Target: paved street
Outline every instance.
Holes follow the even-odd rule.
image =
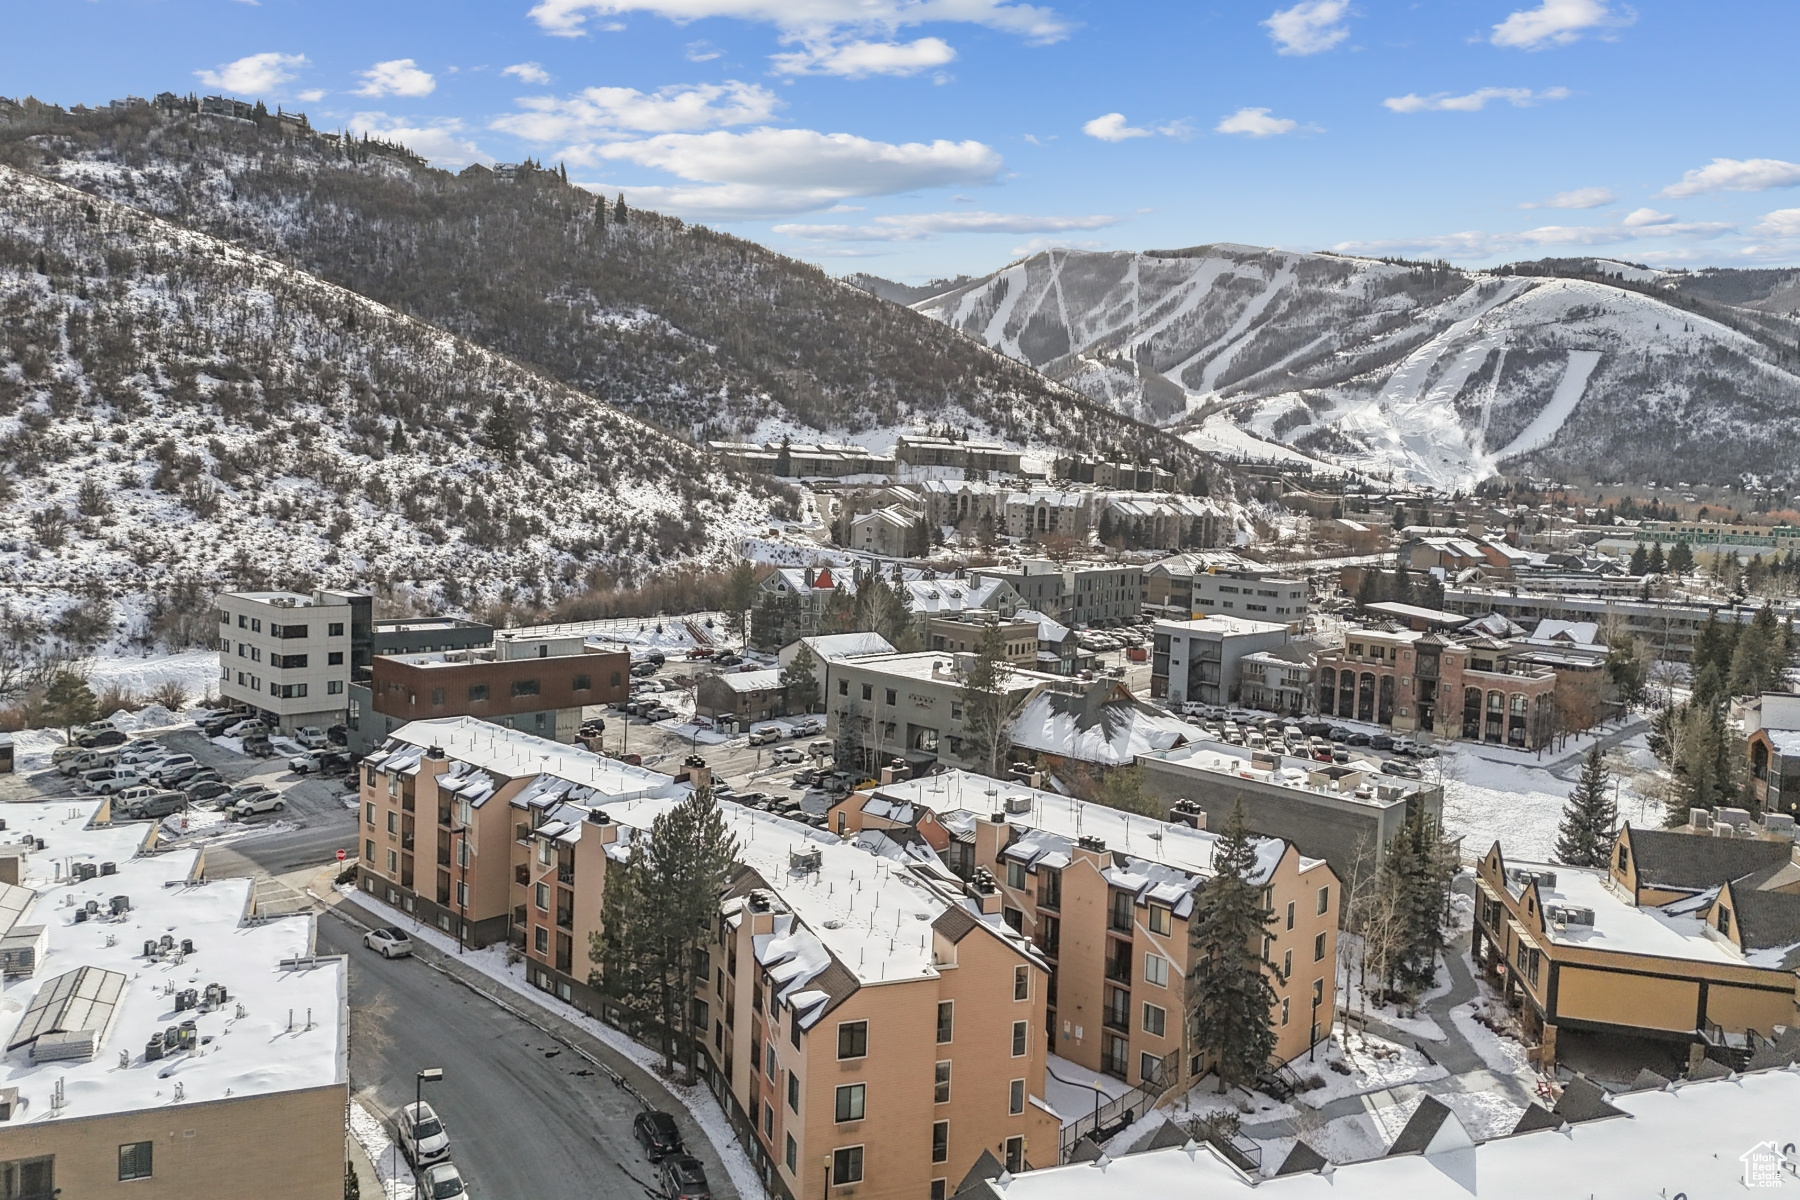
[[[586,1196],[611,1200],[659,1196],[654,1170],[630,1131],[639,1106],[635,1098],[569,1047],[429,965],[454,958],[420,945],[417,960],[386,960],[364,948],[358,931],[334,913],[319,915],[318,950],[350,955],[351,1073],[353,1092],[371,1109],[386,1117],[413,1099],[416,1070],[432,1065],[444,1068],[445,1081],[427,1086],[426,1096],[446,1122],[452,1141],[452,1155],[474,1195],[487,1200],[575,1200]],[[714,1197],[736,1200],[729,1178],[701,1132],[671,1098],[659,1105],[678,1116],[689,1148],[705,1162]],[[591,1038],[576,1043],[625,1076],[646,1096],[661,1093],[656,1081]],[[507,1002],[517,1007],[527,1003],[513,996]]]

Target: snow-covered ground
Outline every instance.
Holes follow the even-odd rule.
[[[1447,1077],[1448,1072],[1416,1050],[1369,1034],[1352,1032],[1346,1036],[1340,1029],[1317,1050],[1315,1061],[1297,1060],[1288,1067],[1305,1082],[1319,1081],[1319,1085],[1296,1093],[1297,1102],[1316,1109],[1336,1099],[1389,1089],[1403,1084],[1422,1083]]]
[[[1059,1115],[1065,1126],[1094,1111],[1097,1105],[1115,1099],[1130,1090],[1130,1085],[1102,1072],[1092,1070],[1064,1057],[1052,1054],[1047,1061],[1044,1098]]]

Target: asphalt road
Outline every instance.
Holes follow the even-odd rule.
[[[419,960],[386,960],[362,947],[361,933],[334,914],[321,914],[318,923],[318,950],[350,955],[350,1061],[352,1090],[369,1107],[386,1118],[414,1099],[416,1071],[441,1066],[445,1080],[426,1086],[425,1096],[443,1119],[451,1136],[451,1155],[478,1200],[662,1200],[655,1170],[632,1135],[631,1122],[640,1108],[634,1097],[572,1050]],[[691,1149],[705,1162],[714,1197],[735,1197],[723,1168],[687,1115],[671,1102]]]

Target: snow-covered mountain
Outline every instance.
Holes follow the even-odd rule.
[[[1298,457],[1454,490],[1503,469],[1620,478],[1736,479],[1747,474],[1786,483],[1800,481],[1799,321],[1783,308],[1793,273],[1744,285],[1714,271],[1690,276],[1595,259],[1536,264],[1491,272],[1224,245],[1141,253],[1048,250],[912,306],[1122,411],[1182,432],[1198,446],[1254,458]],[[1717,299],[1733,292],[1755,295],[1755,308]]]
[[[243,248],[37,177],[0,166],[0,586],[51,617],[69,596],[201,596],[217,585],[389,584],[453,606],[510,596],[548,598],[592,572],[629,577],[662,565],[722,561],[725,549],[790,502],[758,482],[724,475],[706,454],[600,401],[449,333]]]

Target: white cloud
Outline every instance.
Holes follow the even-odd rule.
[[[878,75],[906,76],[947,64],[958,57],[953,47],[937,37],[926,37],[907,43],[902,42],[857,40],[840,43],[821,42],[809,43],[801,50],[772,56],[777,74],[817,74],[856,78]]]
[[[590,87],[570,97],[526,97],[516,102],[528,111],[496,118],[491,127],[537,142],[609,140],[637,134],[682,133],[757,123],[769,119],[781,103],[772,91],[759,85],[730,81],[720,84],[673,85],[648,94],[627,87]]]
[[[1781,237],[1785,238],[1800,237],[1800,208],[1790,208],[1769,212],[1760,223],[1754,227],[1754,232],[1767,236]]]
[[[1035,233],[1098,229],[1115,224],[1118,218],[1109,215],[1065,216],[1041,216],[971,211],[879,216],[871,224],[858,226],[844,225],[785,224],[774,226],[774,232],[809,240],[844,241],[913,241],[944,233]]]
[[[1215,127],[1215,132],[1227,134],[1240,134],[1258,138],[1283,134],[1293,131],[1298,123],[1292,119],[1272,117],[1270,109],[1245,107],[1221,120]]]
[[[327,93],[324,89],[309,89],[297,93],[297,98],[304,102],[316,102],[324,99]]]
[[[546,85],[552,80],[551,76],[538,62],[524,62],[505,67],[500,74],[504,76],[512,76],[529,85]]]
[[[1042,236],[1029,239],[1011,248],[1010,255],[1016,259],[1030,256],[1042,251],[1056,249],[1089,250],[1105,249],[1105,243],[1089,239],[1070,239],[1058,237]]]
[[[903,193],[923,188],[993,183],[1004,163],[999,153],[977,141],[892,144],[848,134],[764,127],[742,132],[661,135],[645,139],[571,147],[566,154],[571,163],[627,162],[667,172],[690,182],[692,186],[626,186],[626,196],[648,206],[708,218],[730,219],[795,214],[829,208],[847,199]]]
[[[1123,113],[1113,112],[1090,120],[1082,126],[1082,131],[1087,135],[1103,141],[1114,142],[1153,136],[1151,130],[1129,126]]]
[[[310,64],[305,56],[267,52],[247,56],[221,66],[216,70],[200,70],[193,72],[203,84],[230,92],[248,94],[272,92],[296,77],[293,72]]]
[[[540,0],[529,12],[542,29],[555,36],[576,37],[586,35],[588,19],[614,17],[638,11],[684,24],[705,18],[724,17],[767,24],[789,31],[832,40],[843,32],[888,31],[929,22],[968,23],[1017,34],[1037,43],[1055,42],[1068,35],[1070,25],[1052,9],[1005,0]]]
[[[1290,8],[1277,11],[1262,23],[1275,43],[1279,54],[1303,56],[1319,53],[1333,48],[1349,37],[1349,30],[1342,24],[1349,13],[1349,0],[1303,0]]]
[[[1666,225],[1673,223],[1677,219],[1671,214],[1661,213],[1649,207],[1641,207],[1627,214],[1623,219],[1623,224],[1630,228]]]
[[[1635,19],[1635,13],[1627,7],[1615,15],[1604,0],[1543,0],[1536,9],[1516,11],[1494,26],[1489,40],[1496,46],[1535,50],[1557,45],[1567,45],[1579,39],[1584,32],[1594,29],[1630,25]]]
[[[418,68],[414,60],[408,58],[378,62],[370,69],[362,73],[364,84],[355,94],[372,97],[390,96],[421,97],[428,95],[435,90],[436,82],[431,74]]]
[[[1687,171],[1680,182],[1664,189],[1660,194],[1666,197],[1681,198],[1714,191],[1756,191],[1800,185],[1800,164],[1773,159],[1736,160],[1724,158],[1716,158],[1705,167]]]
[[[378,111],[355,113],[347,127],[353,135],[364,132],[403,144],[439,167],[464,166],[474,162],[491,163],[496,160],[467,139],[463,124],[453,117],[420,122],[413,118],[393,116]]]
[[[1681,222],[1652,213],[1653,223],[1632,224],[1629,219],[1616,226],[1546,226],[1524,231],[1468,231],[1410,239],[1341,242],[1333,248],[1339,252],[1374,255],[1432,253],[1474,259],[1557,248],[1607,246],[1638,242],[1644,239],[1669,240],[1680,239],[1710,241],[1736,230],[1736,226],[1722,222]]]
[[[1609,187],[1595,186],[1558,193],[1541,202],[1522,204],[1520,208],[1590,209],[1613,204],[1618,200],[1615,194]]]
[[[1414,113],[1428,111],[1446,111],[1469,112],[1482,111],[1491,101],[1504,101],[1516,107],[1528,107],[1542,101],[1565,99],[1572,93],[1565,87],[1553,87],[1535,92],[1528,88],[1508,88],[1486,87],[1461,96],[1439,93],[1422,97],[1415,94],[1389,98],[1382,102],[1385,107],[1397,113]]]
[[[697,63],[711,61],[722,57],[723,52],[715,47],[709,41],[699,40],[687,44],[685,48],[685,56],[687,60]]]

